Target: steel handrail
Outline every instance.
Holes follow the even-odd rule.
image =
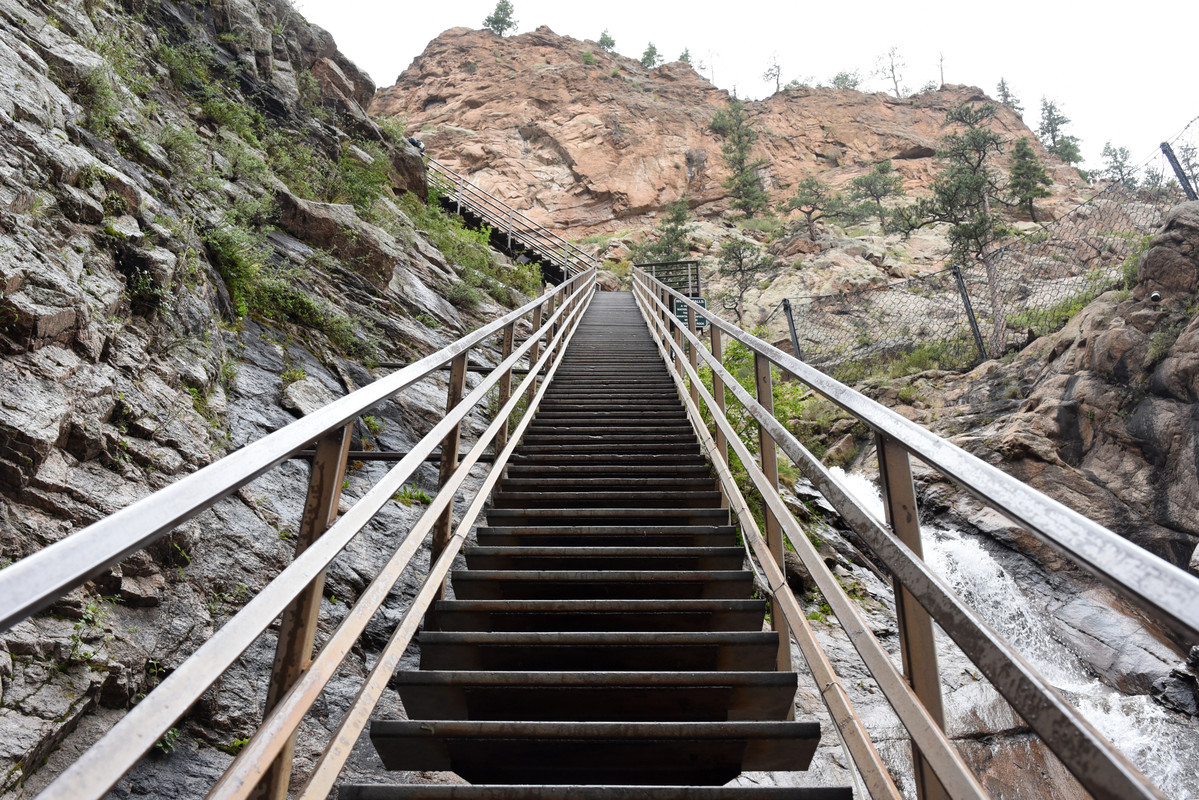
[[[543,357],[529,372],[524,381],[538,381],[538,373],[571,326],[563,322],[577,320],[595,287],[593,271],[583,274],[432,355],[347,396],[211,465],[200,483],[193,474],[127,508],[142,510],[138,515],[119,513],[22,560],[0,574],[5,613],[11,588],[28,582],[22,574],[15,581],[8,573],[22,564],[53,565],[44,554],[50,552],[61,561],[95,549],[82,534],[95,530],[123,538],[116,549],[153,538],[163,515],[154,507],[188,495],[188,486],[199,495],[192,505],[207,507],[244,485],[247,471],[258,475],[329,432],[341,430],[348,421],[436,369],[445,359],[464,359],[467,350],[503,328],[506,343],[518,319],[533,311],[534,333],[439,421],[414,449],[230,619],[47,788],[41,798],[99,798],[134,765],[294,599],[317,580],[328,565],[423,464],[426,453],[443,441],[524,356],[537,350],[543,337],[550,340]],[[449,475],[444,489],[399,548],[409,558],[444,509],[488,442],[483,442]],[[124,531],[111,525],[111,519],[141,520],[148,529]],[[50,589],[35,589],[35,599],[24,606],[44,605]],[[542,327],[536,324],[545,303],[557,308]],[[186,520],[202,509],[183,508],[172,515]],[[507,417],[497,416],[488,430],[507,426]],[[503,408],[510,413],[521,395],[511,396]],[[222,492],[212,488],[222,472],[226,481]],[[78,565],[75,573],[94,570],[95,565]],[[87,549],[71,548],[73,541],[83,541]],[[51,587],[60,584],[61,576],[50,576]],[[210,468],[227,466],[232,459],[235,468],[223,470]],[[328,426],[324,431],[311,432],[322,423]],[[287,736],[273,752],[286,745]]]
[[[785,352],[745,332],[665,285],[661,288],[712,325],[803,382],[877,432],[892,439],[910,453],[953,480],[986,505],[999,512],[1067,556],[1159,620],[1184,640],[1199,641],[1199,579],[985,462]]]
[[[490,337],[583,279],[582,273],[549,292],[417,362],[380,379],[260,439],[96,523],[10,565],[0,573],[0,632],[48,606],[57,598],[152,542],[323,437],[418,381],[437,368]]]
[[[494,212],[489,206],[497,205],[506,209],[504,205],[489,195],[468,184],[464,186],[453,184],[447,184],[454,193],[446,196],[468,207],[498,231],[507,235],[561,267],[569,274],[573,274],[592,265],[595,260],[590,255],[570,245],[557,244],[545,231],[526,219],[529,225],[516,228],[512,216],[520,213],[513,211],[508,215]],[[480,202],[470,202],[475,198]],[[583,262],[581,266],[574,262]]]
[[[387,563],[363,593],[293,688],[261,722],[259,730],[209,792],[208,797],[239,799],[249,795],[357,641],[443,511],[449,506],[470,469],[477,463],[521,399],[524,387],[549,363],[561,342],[568,341],[591,296],[572,310],[561,308],[546,324],[553,325],[568,314],[571,318],[570,327],[563,326],[547,345],[545,352],[463,459],[450,482],[442,487]],[[462,517],[450,546],[442,551],[365,683],[385,686],[442,581],[511,454],[556,369],[556,359],[505,448],[499,454],[467,513]],[[309,781],[321,784],[335,780],[348,755],[380,695],[360,692]],[[492,375],[496,377],[520,360],[533,347],[532,338],[497,367]],[[461,404],[468,407],[485,397],[495,383],[484,381]],[[348,742],[343,728],[360,722]],[[318,796],[326,797],[330,789],[322,789]]]
[[[488,203],[499,207],[529,225],[530,229],[536,230],[547,240],[557,242],[569,252],[576,251],[581,255],[588,258],[592,257],[572,243],[549,230],[523,213],[491,195],[472,183],[468,179],[433,159],[428,158],[427,163],[433,167],[434,171],[458,180],[458,185],[482,197]]]
[[[1127,798],[1165,798],[1115,747],[1098,733],[1066,699],[990,627],[884,525],[861,507],[826,469],[703,348],[698,338],[678,321],[659,297],[650,301],[707,364],[744,407],[882,559],[904,587],[915,596],[1005,698],[1096,797]],[[851,602],[800,531],[776,494],[758,481],[761,472],[752,462],[752,455],[742,448],[737,452],[768,506],[782,521],[788,537],[890,703],[915,740],[925,733],[926,722],[912,717],[906,686],[895,685],[892,663],[879,648]],[[675,347],[679,361],[736,449],[738,443],[725,418],[714,408],[710,396],[698,381],[698,374],[682,360],[681,345]],[[945,762],[933,761],[934,770],[941,778]],[[654,294],[638,284],[648,296]],[[925,745],[916,741],[926,755]]]
[[[921,702],[871,631],[869,623],[840,587],[840,583],[802,531],[723,413],[689,364],[680,343],[667,334],[660,338],[680,369],[669,370],[680,385],[684,371],[711,414],[714,423],[736,453],[751,480],[773,513],[878,685],[952,797],[961,799],[986,797],[970,769]],[[691,414],[696,431],[708,446],[708,451],[741,525],[743,537],[750,543],[764,571],[773,579],[767,587],[772,598],[779,600],[814,677],[819,679],[822,699],[839,729],[847,733],[851,758],[871,788],[874,800],[891,796],[885,767],[881,767],[871,741],[830,664],[831,677],[820,677],[826,661],[821,645],[814,638],[781,569],[770,553],[720,450],[710,438],[697,404],[688,391],[680,386],[680,395]],[[653,315],[646,306],[642,311],[656,339],[664,317],[680,332],[672,315]],[[665,308],[644,286],[635,285],[643,294],[643,302]],[[735,379],[720,367],[712,366],[722,372],[727,390],[737,386]],[[688,336],[691,348],[698,348],[698,340]],[[841,690],[829,695],[831,685]],[[747,397],[737,396],[743,404]]]
[[[456,194],[450,198],[469,207],[494,227],[507,234],[516,238],[531,249],[549,257],[570,274],[580,270],[598,266],[598,261],[594,256],[549,230],[526,215],[476,186],[464,177],[433,159],[427,158],[427,162],[434,176],[448,180],[447,185]],[[514,227],[517,222],[523,223],[525,227]]]

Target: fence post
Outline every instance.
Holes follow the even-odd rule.
[[[512,371],[510,367],[499,380],[497,409],[503,408],[511,396]],[[515,320],[504,327],[501,361],[507,360],[514,350]],[[497,454],[501,452],[507,443],[509,431],[509,422],[506,418],[504,422],[497,432],[494,442],[493,451]]]
[[[282,616],[264,714],[269,714],[292,687],[311,661],[325,578],[323,570],[291,603]],[[336,518],[350,446],[352,423],[322,437],[317,443],[295,553],[298,557],[331,527]],[[287,796],[295,745],[294,733],[257,785],[252,796],[257,800],[284,800]]]
[[[955,264],[952,269],[956,284],[963,302],[979,355],[980,361],[985,361],[988,357],[985,346],[976,318],[960,267]]]
[[[770,602],[772,629],[779,633],[779,647],[776,660],[779,671],[790,671],[792,667],[790,651],[790,630],[785,620],[782,607],[772,595]],[[757,401],[772,417],[774,413],[771,367],[773,362],[759,353],[755,353],[754,360]],[[777,450],[775,440],[762,424],[757,423],[762,471],[773,489],[777,492],[778,484]],[[770,509],[765,508],[766,536],[768,547],[781,572],[785,573],[783,534],[780,522]],[[793,717],[793,708],[788,717]]]
[[[1170,163],[1188,200],[1193,201],[1199,198],[1196,194],[1196,190],[1192,185],[1189,178],[1178,161],[1169,142],[1162,142],[1160,146],[1162,151]]]
[[[444,486],[458,466],[461,435],[461,424],[455,424],[442,442],[439,475],[439,489]],[[452,411],[461,401],[464,395],[469,349],[455,357],[451,362],[450,376],[447,390],[446,413]],[[453,505],[452,500],[446,507],[434,526],[431,547],[430,564],[434,563],[448,544],[452,534]],[[444,580],[438,594],[438,599],[444,596],[445,586]]]
[[[717,408],[723,417],[725,409],[725,390],[724,381],[717,371],[713,369],[713,397]],[[712,355],[716,363],[723,366],[723,346],[721,332],[714,324],[709,323]],[[717,424],[715,434],[715,441],[723,463],[728,465],[728,443],[722,428]],[[728,499],[722,490],[722,507],[728,507]]]
[[[944,715],[932,620],[928,613],[897,580],[893,580],[897,619],[904,673],[913,690],[937,725],[944,730]],[[918,512],[908,453],[897,441],[880,433],[875,435],[881,488],[888,523],[898,538],[919,558],[923,558]],[[922,800],[942,800],[949,797],[923,756],[913,743],[913,762],[918,798]]]
[[[784,311],[788,324],[794,355],[798,360],[802,360],[802,356],[798,340],[791,304],[789,298],[784,298],[782,302]]]

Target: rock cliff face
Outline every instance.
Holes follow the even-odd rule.
[[[308,24],[285,0],[194,2],[0,0],[0,274],[0,567],[61,538],[376,377],[367,365],[431,352],[502,309],[483,299],[455,306],[445,300],[461,273],[398,206],[420,210],[403,192],[425,193],[424,162],[398,136],[393,139],[365,113],[375,85],[337,50],[329,34]],[[38,615],[0,636],[0,796],[31,797],[290,560],[307,468],[297,462],[283,466]],[[223,768],[230,748],[258,719],[273,643],[267,635],[180,726],[181,761],[148,760],[118,788],[126,796],[197,796]],[[331,624],[381,564],[393,536],[421,511],[396,506],[385,523],[332,570],[322,624]],[[433,382],[378,410],[376,423],[355,433],[365,445],[403,451],[438,418],[445,399]],[[358,494],[368,466],[348,478],[348,497]],[[298,764],[312,764],[309,745],[302,744]]]
[[[576,235],[652,225],[652,214],[685,195],[698,215],[713,215],[726,208],[726,191],[720,184],[729,176],[720,152],[722,140],[709,129],[712,117],[730,98],[681,61],[646,70],[635,60],[601,50],[595,43],[560,36],[545,27],[512,38],[460,28],[445,32],[388,88],[380,89],[370,109],[377,115],[399,116],[428,143],[430,154],[532,216]],[[934,176],[933,156],[947,108],[962,101],[984,99],[980,89],[949,85],[941,90],[901,99],[849,90],[794,88],[746,106],[761,136],[755,153],[769,161],[760,174],[776,202],[803,178],[816,175],[836,188],[890,158],[911,192],[921,190]],[[1029,137],[1050,167],[1061,194],[1078,182],[1077,172],[1048,157],[1024,122],[1001,106],[995,128],[1007,138]]]

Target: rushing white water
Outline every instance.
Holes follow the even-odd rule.
[[[1124,695],[1095,679],[1078,657],[1056,638],[1045,611],[1036,607],[1029,596],[976,537],[947,528],[922,527],[925,560],[986,622],[994,628],[1051,683],[1073,702],[1086,719],[1147,775],[1168,797],[1184,800],[1199,798],[1199,779],[1196,775],[1194,759],[1199,737],[1194,724],[1156,705],[1147,695]],[[884,513],[879,491],[867,476],[834,471],[858,499],[882,520]]]

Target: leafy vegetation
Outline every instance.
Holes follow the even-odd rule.
[[[513,306],[517,304],[509,289],[528,295],[538,292],[541,284],[540,267],[536,264],[506,266],[499,263],[489,245],[491,230],[485,226],[477,231],[469,229],[458,216],[449,214],[441,208],[437,191],[431,187],[429,201],[425,203],[410,193],[401,198],[400,205],[403,211],[433,242],[445,255],[450,262],[462,269],[462,280],[452,286],[448,296],[450,302],[463,307],[472,307],[482,301],[483,291],[502,304]]]

